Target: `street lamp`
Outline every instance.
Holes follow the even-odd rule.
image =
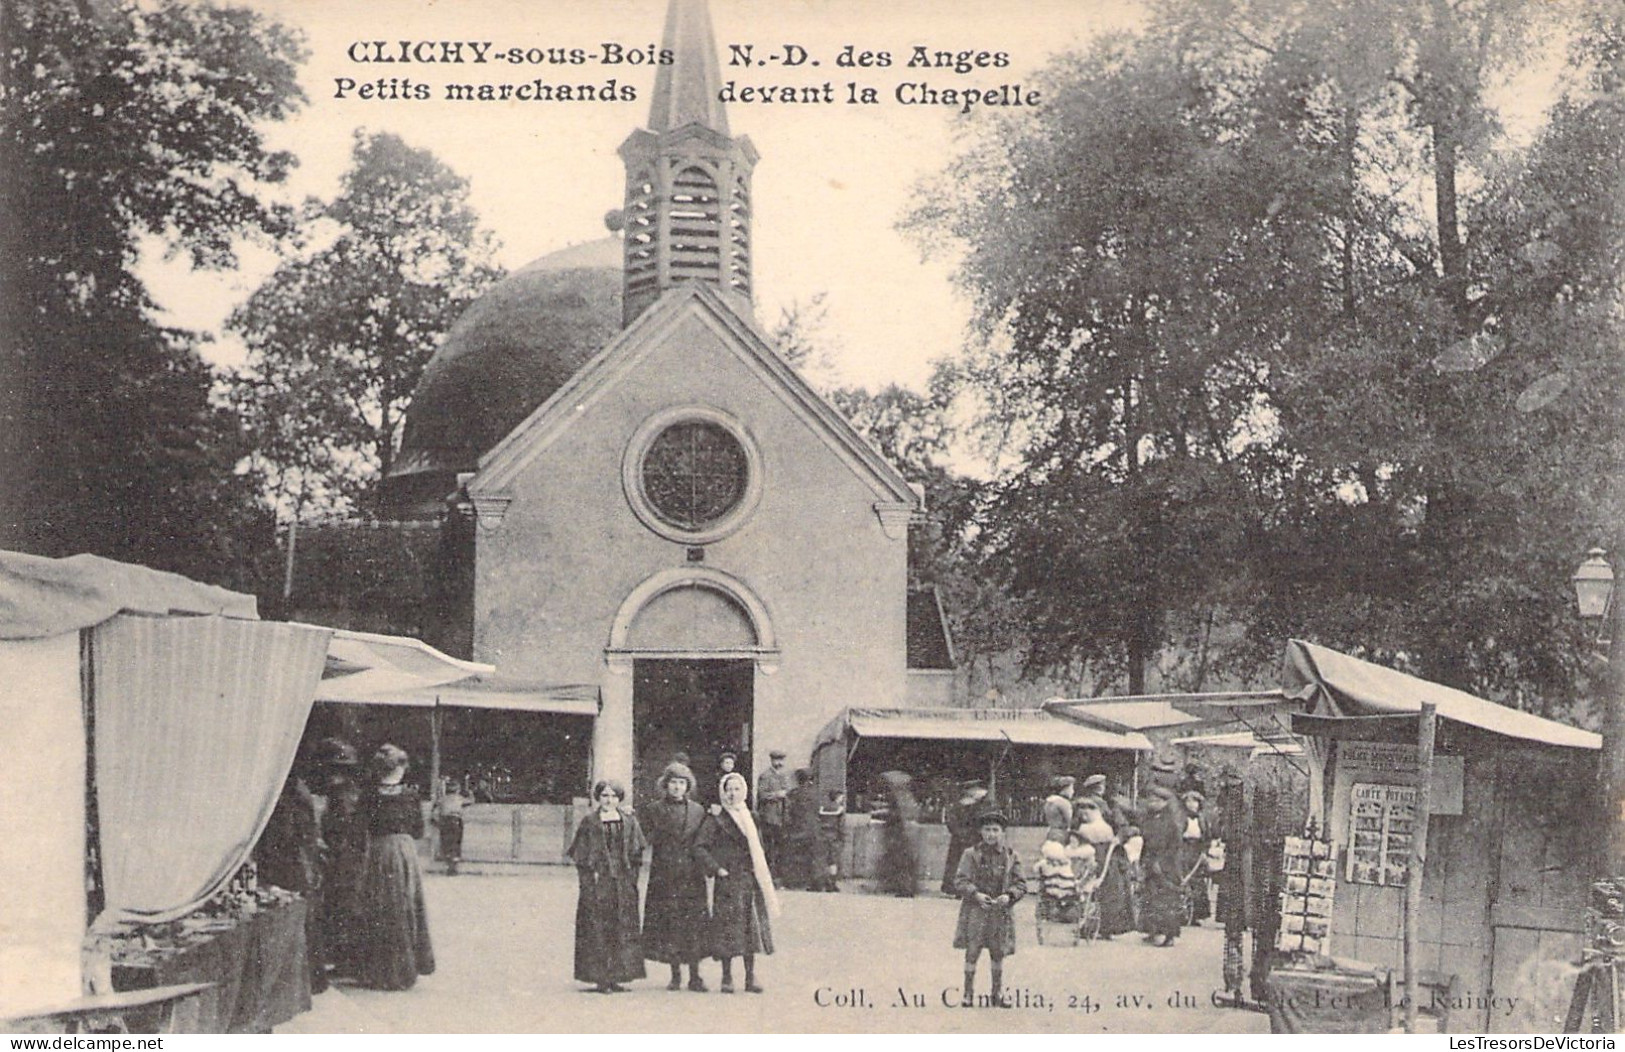
[[[1607,643],[1604,677],[1602,744],[1599,766],[1601,841],[1605,876],[1625,876],[1625,602],[1613,601],[1614,573],[1601,548],[1593,548],[1571,578],[1582,618],[1603,622],[1599,640]]]
[[[1588,558],[1578,568],[1571,579],[1574,586],[1581,618],[1589,621],[1603,617],[1609,612],[1609,604],[1614,584],[1614,573],[1606,558],[1605,549],[1593,547],[1588,554]]]

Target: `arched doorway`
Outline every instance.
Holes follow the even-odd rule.
[[[694,568],[660,573],[633,591],[617,616],[608,653],[611,666],[630,673],[630,697],[624,700],[626,719],[601,720],[605,738],[615,734],[621,741],[602,740],[599,752],[605,759],[624,755],[636,798],[655,798],[659,774],[676,753],[686,753],[699,782],[694,791],[705,803],[716,800],[720,757],[727,750],[737,755],[736,769],[752,781],[753,725],[758,700],[758,672],[771,670],[777,654],[766,609],[743,582],[713,569]],[[613,768],[608,761],[602,767],[608,774]],[[613,700],[606,691],[606,711]]]

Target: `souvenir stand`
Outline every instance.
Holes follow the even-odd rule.
[[[1305,874],[1305,891],[1330,892],[1298,911],[1297,930],[1317,943],[1298,947],[1302,954],[1357,962],[1387,990],[1396,1016],[1432,1015],[1442,1031],[1493,1032],[1514,1026],[1519,971],[1532,961],[1575,957],[1582,942],[1591,865],[1589,857],[1599,736],[1305,642],[1292,641],[1285,656],[1282,690],[1304,702],[1291,724],[1309,746],[1311,820],[1331,843],[1327,873]],[[1271,989],[1284,991],[1295,977],[1275,973]]]

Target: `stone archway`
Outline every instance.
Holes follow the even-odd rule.
[[[724,748],[738,753],[740,772],[751,778],[755,714],[771,694],[766,679],[777,667],[778,640],[769,611],[752,589],[736,577],[708,567],[682,567],[656,573],[631,590],[615,615],[608,640],[602,709],[594,732],[594,768],[597,777],[614,777],[638,795],[650,792],[658,771],[676,750],[687,752],[696,769],[701,797],[715,796],[710,773]]]

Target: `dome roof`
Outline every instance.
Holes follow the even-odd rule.
[[[479,457],[493,447],[612,339],[621,327],[622,243],[612,236],[553,252],[521,268],[490,288],[458,320],[424,370],[407,412],[401,450],[390,475],[397,490],[411,488],[406,477],[475,471]]]

